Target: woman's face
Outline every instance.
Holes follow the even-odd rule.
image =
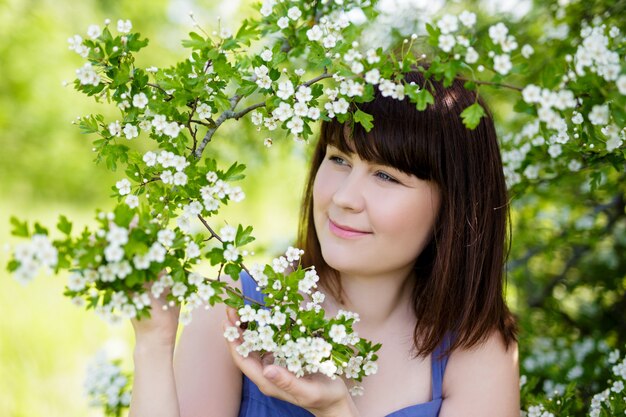
[[[422,250],[429,241],[440,204],[440,194],[437,186],[433,183],[402,172],[390,167],[362,160],[355,154],[345,154],[329,144],[316,176],[313,189],[314,221],[324,259],[329,266],[345,274],[374,275],[393,273],[408,273]]]

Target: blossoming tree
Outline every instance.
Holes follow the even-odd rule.
[[[540,32],[529,22],[513,23],[451,7],[405,31],[399,29],[382,43],[377,32],[388,17],[376,1],[323,0],[314,2],[266,0],[256,6],[255,18],[244,20],[235,33],[222,28],[210,34],[197,27],[182,44],[189,49],[189,57],[167,68],[139,67],[134,59],[148,44],[126,19],[89,26],[85,34],[69,38],[70,48],[87,61],[76,71],[75,90],[119,108],[119,118],[110,120],[99,114],[86,115],[77,122],[82,131],[92,135],[96,161],[123,173],[112,187],[116,202],[112,209],[97,211],[98,228],[75,234],[68,218],[60,216],[55,236],[44,226],[12,218],[13,234],[29,240],[16,246],[8,268],[20,282],[30,282],[42,268],[70,271],[65,293],[72,301],[112,321],[149,315],[150,296],[166,294],[171,306],[182,304],[181,322],[189,322],[191,309],[224,303],[238,309],[241,321],[249,324],[239,351],[244,357],[254,350],[274,353],[275,359],[297,375],[319,372],[332,376],[343,375],[356,381],[376,372],[376,343],[359,338],[352,328],[359,316],[342,310],[336,317],[325,317],[315,269],[298,266],[301,250],[292,247],[268,264],[246,266],[246,245],[254,241],[252,226],[236,225],[214,230],[210,220],[224,205],[241,201],[246,195],[234,182],[244,177],[245,165],[238,162],[223,168],[211,156],[209,146],[225,123],[253,123],[268,147],[281,131],[294,141],[307,143],[318,121],[334,119],[370,128],[377,122],[357,105],[373,100],[374,87],[395,100],[409,100],[421,111],[435,101],[429,84],[404,83],[403,74],[414,69],[446,84],[459,76],[467,87],[515,110],[501,123],[502,145],[507,181],[518,210],[536,210],[526,196],[554,193],[554,183],[594,202],[609,199],[607,203],[591,204],[561,222],[564,228],[593,235],[553,263],[542,259],[537,264],[564,271],[539,276],[539,291],[526,288],[522,277],[539,253],[570,241],[572,232],[556,233],[557,226],[536,230],[522,220],[513,219],[525,242],[524,250],[513,248],[510,272],[520,294],[534,294],[534,306],[546,308],[584,252],[593,254],[600,239],[611,233],[625,247],[624,239],[617,236],[625,228],[623,187],[617,178],[623,177],[626,104],[625,38],[618,15],[602,15],[613,6],[599,3],[587,11],[581,4],[560,1],[549,13]],[[529,416],[579,411],[586,407],[581,401],[592,394],[558,385],[538,358],[523,365],[537,376],[522,386]],[[608,357],[614,365],[609,388],[592,398],[590,415],[623,412],[623,383],[626,364],[614,350]],[[267,296],[269,309],[263,309],[219,277],[227,275],[236,280],[245,269]],[[564,339],[562,349],[570,347],[577,362],[592,352],[608,354],[609,344],[575,345]],[[120,402],[109,401],[106,412],[116,415],[127,405],[129,395],[120,378],[112,378]],[[477,101],[462,112],[463,123],[472,130],[486,113]],[[204,276],[194,270],[204,258],[216,268],[212,276]],[[536,387],[540,377],[549,396],[564,396],[562,400],[548,401]],[[568,374],[571,380],[585,373],[573,365]],[[134,142],[150,142],[151,150],[140,152]],[[223,336],[233,340],[240,331],[230,327]],[[615,345],[624,342],[624,331],[608,341]],[[193,233],[192,222],[202,223],[205,233]],[[625,270],[623,257],[612,270]],[[614,289],[615,297],[624,296],[623,286]],[[603,214],[607,221],[595,222],[597,214]],[[92,388],[95,396],[107,390]],[[531,237],[527,230],[542,231]],[[355,384],[353,394],[362,392]]]

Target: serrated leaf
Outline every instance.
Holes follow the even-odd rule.
[[[212,266],[223,263],[224,262],[223,249],[219,247],[213,247],[208,253],[207,251],[206,257],[209,259]]]
[[[208,46],[210,47],[212,44],[208,41],[198,34],[194,32],[189,32],[189,38],[191,39],[186,39],[182,41],[183,48],[184,47],[198,50]]]
[[[422,111],[426,109],[429,104],[434,104],[434,98],[430,92],[425,88],[418,91],[415,95],[415,102],[417,110]]]
[[[224,269],[224,273],[228,275],[234,279],[234,280],[237,279],[242,269],[240,265],[238,264],[230,263],[226,265]]]
[[[226,97],[221,94],[218,94],[214,96],[214,103],[216,106],[218,110],[223,111],[230,110],[231,106],[230,102]]]
[[[48,235],[48,229],[40,224],[41,223],[36,222],[34,225],[34,234],[39,234]]]
[[[253,230],[252,226],[247,226],[244,230],[241,225],[239,225],[237,231],[235,241],[235,246],[239,247],[251,242],[255,240],[255,239],[251,234]]]
[[[485,116],[485,112],[482,106],[478,103],[475,103],[465,109],[461,114],[462,119],[465,126],[469,129],[475,129],[478,125],[481,119],[481,118]]]
[[[245,178],[244,172],[246,168],[246,165],[235,162],[233,165],[231,165],[222,178],[225,181],[234,181],[239,180]]]
[[[20,222],[18,218],[13,216],[10,218],[10,222],[13,227],[11,230],[11,235],[19,237],[30,237],[30,235],[28,225],[26,221],[22,222]]]
[[[61,215],[57,224],[57,228],[63,233],[67,235],[71,234],[72,227],[72,223],[68,220],[66,216],[62,215]]]
[[[239,95],[249,96],[250,95],[257,89],[258,85],[254,82],[246,80],[242,80],[241,86],[237,89],[236,94]]]
[[[373,127],[373,116],[369,114],[364,112],[359,109],[354,114],[354,121],[360,124],[368,133]]]

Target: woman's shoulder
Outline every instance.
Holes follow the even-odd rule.
[[[461,413],[466,416],[519,416],[519,368],[518,347],[516,341],[507,345],[500,331],[492,331],[483,342],[469,349],[455,349],[449,356],[443,383],[443,393],[444,403],[440,417],[457,415]]]

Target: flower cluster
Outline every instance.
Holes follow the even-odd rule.
[[[273,267],[256,265],[249,272],[259,285],[258,289],[265,294],[265,306],[247,304],[238,309],[239,320],[238,324],[245,324],[245,331],[241,332],[240,328],[232,326],[225,330],[224,337],[231,341],[242,339],[236,349],[244,358],[254,351],[262,355],[272,353],[275,364],[286,368],[299,377],[313,373],[322,373],[332,378],[342,374],[349,379],[360,381],[363,376],[375,374],[377,370],[375,351],[379,348],[361,339],[351,326],[360,320],[357,314],[341,311],[333,318],[326,319],[321,304],[324,300],[324,294],[316,290],[319,277],[314,269],[303,270],[299,267],[286,277],[283,272],[302,256],[302,251],[296,248],[290,247],[285,254],[272,262]],[[360,389],[354,388],[353,394],[361,393]],[[305,305],[305,296],[309,300]]]
[[[106,416],[116,416],[120,415],[121,410],[129,406],[131,398],[129,375],[121,370],[119,361],[110,361],[103,352],[99,352],[87,368],[87,372],[84,385],[90,406],[104,408]]]
[[[57,266],[58,258],[58,251],[45,234],[34,234],[28,243],[21,243],[16,246],[13,252],[14,258],[19,265],[13,272],[15,279],[22,283],[26,283],[32,280],[38,274],[42,267],[49,271]]]
[[[537,366],[535,373],[541,369],[547,369],[557,362],[564,362],[558,357],[572,354],[579,363],[576,367],[571,369],[566,375],[562,374],[563,382],[556,385],[551,384],[547,402],[529,406],[526,411],[522,411],[522,416],[529,417],[554,417],[569,409],[574,400],[572,388],[576,386],[576,380],[582,376],[582,369],[581,364],[588,360],[586,356],[594,351],[594,343],[591,338],[572,344],[572,350],[553,350],[551,341],[544,339],[538,339],[538,345],[550,358],[544,358],[542,363],[533,364],[531,368]],[[598,417],[605,415],[616,416],[625,411],[626,398],[624,388],[626,380],[626,358],[620,358],[620,351],[616,349],[609,352],[605,345],[602,349],[604,358],[603,365],[610,367],[612,378],[606,382],[608,387],[599,393],[595,394],[588,405],[588,417]],[[563,349],[565,341],[560,339],[555,343]],[[527,368],[526,360],[523,365],[532,375],[533,369]],[[524,385],[527,379],[525,374],[520,382]]]

